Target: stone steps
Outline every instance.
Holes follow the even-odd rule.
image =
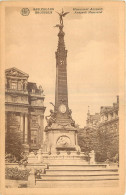
[[[51,165],[47,165],[49,166],[49,170],[95,170],[93,169],[97,170],[102,169],[102,171],[104,167],[105,169],[107,165],[100,165],[102,164],[98,165],[90,165],[84,164],[86,165],[82,164],[84,165],[80,164],[73,164],[75,165],[68,164],[64,165],[66,164],[60,165],[62,164],[49,164]]]
[[[47,181],[37,182],[35,186],[33,187],[38,188],[74,188],[72,187],[77,188],[84,188],[89,187],[87,188],[94,187],[117,187],[119,183],[119,181],[117,180],[96,180],[98,181],[94,180],[93,181],[89,180],[91,181]]]
[[[68,175],[66,174],[71,175],[113,175],[118,174],[118,170],[117,169],[113,170],[114,169],[110,170],[112,169],[106,170],[88,170],[90,169],[86,170],[52,170],[46,169],[46,175]]]
[[[118,180],[119,178],[119,174],[110,174],[104,175],[106,174],[100,175],[85,175],[87,174],[83,175],[51,175],[41,174],[41,179],[38,179],[39,182],[39,180],[42,181],[94,181],[98,180],[96,181],[101,180]]]
[[[44,174],[40,174],[40,179],[36,178],[35,182],[36,186],[49,186],[50,185],[52,187],[71,187],[69,186],[79,187],[86,185],[90,186],[90,185],[95,183],[95,186],[98,186],[100,181],[101,185],[102,186],[112,186],[117,185],[117,181],[119,180],[119,176],[118,169],[117,167],[109,167],[105,164],[91,164],[93,165],[87,164],[79,164],[81,163],[76,164],[70,163],[72,164],[65,164],[64,160],[62,165],[60,160],[60,164],[48,164]]]

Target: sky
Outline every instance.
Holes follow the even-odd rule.
[[[116,97],[119,93],[119,25],[119,9],[117,5],[113,7],[103,5],[103,13],[88,14],[75,14],[72,7],[64,7],[64,10],[70,12],[64,19],[65,45],[68,51],[67,60],[68,84],[68,90],[69,108],[72,109],[72,116],[76,123],[83,127],[85,127],[88,108],[90,105],[90,113],[93,114],[100,111],[100,106],[112,106],[113,102],[116,102]],[[58,32],[58,28],[54,28],[55,25],[59,23],[58,15],[55,11],[61,11],[62,7],[54,7],[52,14],[36,14],[33,10],[34,7],[30,7],[30,13],[27,17],[20,14],[22,7],[7,7],[5,12],[6,16],[5,26],[6,28],[5,44],[6,52],[5,50],[6,58],[6,68],[15,67],[29,74],[29,82],[35,82],[43,87],[45,96],[44,104],[46,108],[45,116],[49,114],[49,110],[53,108],[48,102],[54,102],[55,98],[55,89],[56,67],[55,51],[57,50],[58,38],[57,36]],[[88,6],[83,6],[84,8]]]

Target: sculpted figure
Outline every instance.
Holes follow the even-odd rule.
[[[20,83],[21,85],[21,90],[23,90],[23,81],[22,79]]]
[[[44,91],[41,85],[39,86],[39,90],[42,94]]]
[[[71,124],[74,128],[75,126],[75,122],[72,118],[71,113],[72,115],[72,110],[70,108],[68,113],[70,120],[71,118]]]
[[[73,110],[69,109],[69,117],[71,118],[72,111]]]
[[[74,127],[75,127],[75,121],[72,119],[71,125]]]
[[[45,117],[45,118],[47,122],[48,126],[51,126],[53,122],[54,124],[56,121],[56,112],[55,112],[52,110],[50,110],[50,115]]]
[[[64,17],[70,12],[64,12],[62,8],[62,12],[61,13],[57,12],[59,15],[60,21],[60,25],[64,26],[63,25],[63,17]]]
[[[25,80],[24,83],[24,90],[27,90],[27,80]]]

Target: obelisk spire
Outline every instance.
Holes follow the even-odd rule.
[[[56,12],[60,15],[59,16],[60,24],[56,24],[58,25],[54,26],[59,28],[58,39],[58,45],[56,53],[55,51],[56,61],[56,77],[55,96],[55,100],[54,113],[55,114],[51,113],[50,125],[52,123],[54,123],[58,125],[64,126],[64,127],[68,125],[73,126],[75,125],[75,123],[71,116],[72,111],[69,109],[68,102],[68,96],[67,77],[67,50],[65,49],[65,45],[64,38],[65,34],[63,30],[64,25],[63,24],[63,17],[69,13],[70,12],[64,12],[63,9],[61,13]]]
[[[66,110],[68,110],[68,98],[67,81],[67,59],[66,61],[67,55],[67,50],[65,50],[65,46],[64,39],[65,33],[63,31],[63,17],[66,17],[64,16],[70,12],[64,12],[63,9],[61,13],[56,12],[60,15],[59,16],[60,24],[59,24],[55,26],[59,28],[58,39],[58,47],[56,53],[56,83],[55,100],[55,108],[57,112],[59,107],[62,104],[66,106]]]

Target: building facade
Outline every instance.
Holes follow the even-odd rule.
[[[114,102],[112,106],[101,107],[100,112],[100,121],[98,127],[98,131],[100,139],[99,140],[99,149],[101,152],[105,151],[104,157],[110,160],[115,161],[119,161],[119,98],[117,95],[117,101],[115,104]],[[101,148],[102,146],[102,150]]]
[[[98,162],[99,161],[104,161],[108,159],[112,161],[117,161],[119,156],[119,98],[117,95],[117,102],[110,106],[101,107],[99,113],[95,113],[94,115],[90,114],[90,113],[89,109],[87,115],[86,125],[83,130],[80,131],[79,138],[81,143],[81,147],[83,147],[85,151],[95,150],[95,152],[97,155]]]
[[[29,75],[16,68],[9,68],[11,69],[6,69],[5,74],[5,121],[6,143],[7,146],[7,140],[12,137],[17,132],[20,136],[21,143],[24,144],[24,147],[26,151],[39,149],[43,143],[44,121],[44,111],[45,113],[44,101],[45,95],[44,97],[42,86],[37,87],[37,83],[28,82]]]
[[[88,110],[88,113],[87,114],[86,127],[97,127],[99,128],[101,132],[107,131],[107,128],[110,134],[110,131],[116,133],[114,132],[118,132],[119,126],[119,98],[117,95],[117,101],[115,104],[114,102],[112,106],[105,106],[100,108],[100,113],[96,113],[93,115],[92,116]]]

